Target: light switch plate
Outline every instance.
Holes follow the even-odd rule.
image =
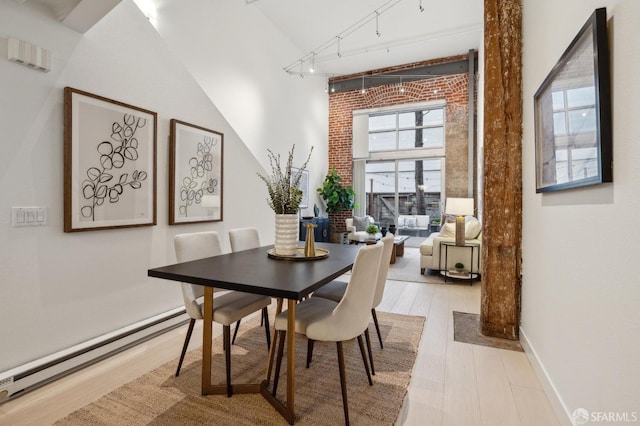
[[[43,207],[12,207],[12,227],[35,226],[42,226],[47,225],[48,220],[47,209]]]

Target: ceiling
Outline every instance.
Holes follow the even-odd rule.
[[[313,56],[316,70],[332,76],[350,74],[375,69],[466,53],[471,49],[478,49],[482,41],[483,17],[483,0],[321,0],[245,0],[247,7],[255,7],[277,26],[303,53],[282,66],[292,65],[291,72],[308,72]],[[339,35],[344,35],[340,41],[339,57],[337,41]],[[301,57],[307,57],[305,63],[300,66]],[[320,46],[326,47],[321,51],[317,51]],[[376,10],[378,23],[376,29]],[[421,4],[424,10],[420,11]]]
[[[255,8],[276,26],[301,52],[300,57],[292,57],[290,63],[281,64],[293,73],[309,73],[313,61],[316,73],[329,76],[344,75],[392,66],[466,53],[471,49],[478,49],[482,39],[483,17],[483,0],[267,0],[245,0],[245,7]],[[113,8],[121,0],[14,0],[50,14],[61,22],[68,20],[74,8]],[[86,22],[82,22],[85,31],[105,14],[104,12]],[[239,0],[215,0],[220,1],[243,1]]]

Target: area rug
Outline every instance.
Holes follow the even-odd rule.
[[[405,248],[403,257],[397,256],[395,264],[390,265],[387,277],[388,280],[402,281],[421,282],[437,284],[444,284],[444,277],[438,274],[420,274],[420,254],[418,248],[406,247]],[[448,283],[455,283],[455,280],[449,280]]]
[[[523,352],[524,351],[519,341],[516,341],[494,337],[485,336],[481,334],[480,328],[479,315],[475,314],[453,311],[454,325],[454,341],[456,341],[497,348]]]
[[[201,349],[187,353],[179,378],[174,377],[177,359],[158,368],[119,388],[57,422],[56,425],[280,425],[288,424],[260,394],[236,394],[230,398],[223,396],[201,396]],[[373,378],[374,385],[369,387],[356,340],[344,344],[350,418],[352,425],[394,425],[405,397],[423,328],[425,318],[379,312],[378,317],[384,341],[384,349],[379,349],[374,326],[370,327],[376,374]],[[335,425],[344,423],[339,376],[335,343],[316,342],[311,368],[305,369],[306,339],[299,337],[296,341],[296,382],[295,405],[297,425]],[[237,383],[258,382],[263,378],[267,357],[264,331],[257,317],[243,323],[232,351],[232,382]],[[224,360],[221,337],[214,340],[212,367],[214,384],[224,382]],[[281,374],[278,395],[282,401],[286,386],[286,370]]]

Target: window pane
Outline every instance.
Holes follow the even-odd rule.
[[[444,118],[444,109],[432,109],[430,110],[425,110],[399,113],[399,128],[405,128],[427,126],[442,125]]]
[[[444,128],[427,128],[426,129],[414,130],[404,130],[399,132],[399,149],[409,149],[419,147],[430,148],[443,147]],[[421,147],[419,142],[417,147],[416,145],[416,133],[422,133],[421,144]]]
[[[565,135],[566,133],[566,125],[565,116],[564,112],[558,112],[553,114],[554,124],[554,135],[558,136],[561,135]]]
[[[381,115],[369,116],[369,130],[372,131],[395,129],[396,125],[396,114]]]
[[[596,125],[595,108],[590,108],[588,109],[584,109],[569,111],[569,130],[570,134],[584,133],[589,132],[594,132],[596,129]]]
[[[552,92],[552,101],[553,109],[554,111],[564,109],[564,91],[554,91],[556,92]]]
[[[567,100],[569,108],[584,106],[588,106],[595,105],[595,91],[593,85],[588,87],[580,88],[575,89],[567,90]]]
[[[395,132],[385,132],[381,133],[369,133],[369,151],[396,150],[395,136]]]
[[[427,148],[435,148],[444,146],[444,127],[435,128],[423,129],[423,133],[424,147]]]
[[[365,167],[366,211],[378,222],[385,226],[395,222],[395,162],[367,162]]]

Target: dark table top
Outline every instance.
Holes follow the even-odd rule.
[[[316,243],[316,247],[329,250],[329,256],[325,259],[297,261],[268,258],[267,250],[274,246],[264,246],[259,248],[227,254],[161,267],[149,269],[148,276],[206,286],[298,300],[338,277],[351,269],[359,247],[351,245]]]

